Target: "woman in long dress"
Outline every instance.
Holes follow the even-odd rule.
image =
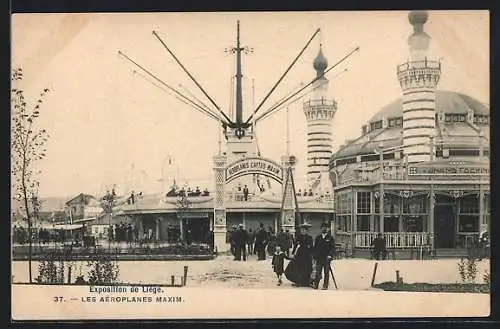
[[[312,260],[313,239],[308,233],[308,228],[312,225],[308,224],[302,224],[300,227],[300,234],[298,237],[292,252],[293,256],[285,271],[285,275],[288,280],[294,283],[295,286],[306,287],[311,286]]]

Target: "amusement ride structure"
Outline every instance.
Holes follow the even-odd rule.
[[[216,247],[219,251],[225,249],[226,221],[226,211],[228,199],[226,185],[235,179],[238,191],[243,187],[252,186],[256,183],[262,193],[266,188],[260,181],[261,175],[267,178],[269,188],[271,179],[281,184],[281,218],[279,226],[293,232],[299,222],[295,220],[298,209],[297,193],[294,182],[294,171],[297,160],[295,156],[289,154],[287,137],[287,154],[281,157],[281,163],[262,157],[257,142],[255,126],[260,121],[296,102],[313,91],[316,97],[303,105],[308,124],[308,162],[309,166],[308,179],[311,188],[317,187],[317,181],[321,176],[328,177],[328,160],[331,154],[331,121],[336,110],[336,102],[325,100],[326,87],[329,81],[324,76],[360,49],[358,46],[330,67],[321,49],[314,63],[317,74],[310,82],[300,84],[298,89],[291,92],[270,107],[265,104],[319,33],[321,29],[317,29],[265,96],[246,119],[243,118],[242,74],[242,55],[252,52],[252,48],[242,45],[240,41],[240,24],[238,20],[237,27],[236,46],[226,49],[227,53],[234,54],[236,59],[235,94],[235,114],[232,119],[214,100],[173,52],[158,32],[152,31],[153,35],[207,99],[210,106],[200,100],[186,90],[188,95],[167,83],[123,52],[118,50],[119,55],[135,66],[134,73],[144,72],[150,82],[192,108],[220,124],[226,143],[226,152],[221,151],[221,140],[219,136],[219,153],[213,158],[215,187],[213,194],[213,229]],[[250,201],[247,192],[244,201]],[[329,207],[333,214],[333,201]],[[319,148],[315,140],[321,140]]]

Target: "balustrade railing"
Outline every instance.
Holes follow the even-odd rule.
[[[303,103],[303,106],[307,106],[311,107],[327,105],[336,107],[337,105],[336,101],[334,100],[322,98],[323,99],[315,99],[307,101]]]
[[[424,59],[426,60],[414,61],[410,61],[403,64],[397,66],[397,72],[399,73],[405,71],[409,69],[415,69],[413,68],[420,69],[428,68],[433,69],[440,69],[441,65],[440,61],[430,60]]]
[[[427,232],[387,232],[382,234],[386,241],[386,248],[395,248],[402,249],[418,247],[423,246],[429,246],[430,242],[431,234]],[[354,235],[355,248],[370,248],[373,240],[377,237],[378,233],[376,232],[355,232]]]

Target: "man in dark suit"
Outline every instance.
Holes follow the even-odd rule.
[[[243,261],[246,261],[246,245],[248,240],[248,236],[247,232],[244,228],[244,225],[240,223],[238,226],[238,229],[234,232],[235,252],[235,260],[240,261],[243,256]]]
[[[259,223],[259,228],[255,236],[255,252],[257,252],[258,258],[257,260],[265,260],[266,258],[265,250],[268,243],[268,238],[269,240],[268,234],[265,230],[263,223]]]
[[[243,189],[244,199],[246,201],[248,201],[249,190],[246,184]]]
[[[324,222],[321,226],[322,232],[316,238],[314,242],[313,251],[313,257],[316,262],[316,272],[315,279],[313,285],[313,289],[318,289],[319,282],[321,279],[321,272],[323,271],[324,274],[323,289],[324,290],[328,289],[329,282],[330,268],[330,261],[333,259],[335,251],[335,242],[332,236],[329,231],[329,224]]]
[[[373,256],[376,260],[385,259],[386,253],[386,242],[384,238],[383,237],[382,233],[378,233],[377,238],[375,238],[372,242],[372,248]]]

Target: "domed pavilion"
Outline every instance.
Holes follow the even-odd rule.
[[[448,250],[466,249],[478,234],[489,230],[490,216],[490,140],[490,111],[488,106],[467,95],[456,92],[437,90],[442,64],[427,57],[429,37],[422,29],[428,18],[427,12],[411,12],[408,19],[415,30],[408,40],[411,60],[398,66],[397,73],[403,96],[379,110],[361,129],[361,134],[357,139],[348,141],[333,154],[330,161],[330,177],[334,187],[337,242],[342,242],[352,252],[370,248],[372,241],[379,232],[383,232],[388,249],[395,251],[430,252],[444,253]]]

